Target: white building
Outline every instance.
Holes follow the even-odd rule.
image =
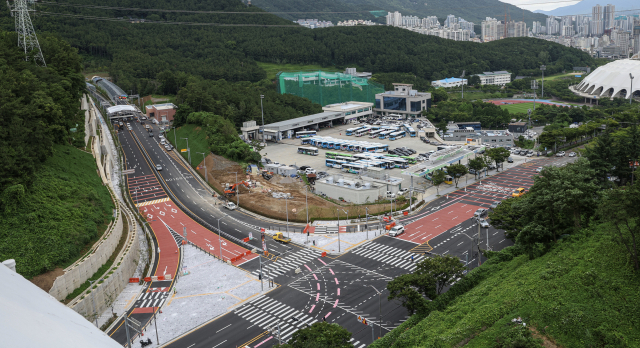
[[[511,82],[511,73],[504,71],[497,71],[495,72],[485,72],[477,75],[480,79],[482,85],[498,85],[503,86],[506,84]]]
[[[450,87],[459,87],[465,85],[467,85],[467,79],[458,78],[450,77],[452,78],[447,78],[440,80],[433,81],[432,80],[431,85],[436,88],[443,87],[447,88]]]
[[[413,117],[420,117],[422,112],[428,110],[431,104],[431,93],[421,92],[412,89],[412,84],[394,83],[394,91],[387,91],[375,95],[375,101],[374,112],[379,116],[386,116],[390,114],[399,114],[408,118]]]
[[[501,32],[498,29],[500,23],[494,18],[487,17],[484,21],[481,22],[481,27],[482,41],[487,42],[494,41],[502,38]]]

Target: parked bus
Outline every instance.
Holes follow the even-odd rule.
[[[385,144],[379,144],[378,143],[376,152],[380,153],[383,152],[387,152],[389,146]]]
[[[379,139],[384,139],[391,134],[397,131],[393,130],[386,130],[388,131],[384,131],[380,133],[379,134]]]
[[[371,128],[369,127],[365,127],[356,131],[355,134],[356,137],[360,137],[370,132]]]
[[[334,152],[326,152],[325,157],[331,159],[335,159],[336,157],[337,156],[342,155]]]
[[[340,169],[342,168],[342,165],[347,163],[349,163],[345,161],[341,161],[334,159],[326,159],[325,162],[326,166],[329,167]]]
[[[318,154],[318,149],[315,147],[298,147],[298,153],[315,156],[319,155]]]
[[[313,130],[309,131],[302,131],[296,132],[296,138],[305,138],[315,136],[317,135],[317,131]]]
[[[335,159],[339,161],[352,162],[356,161],[356,159],[351,156],[347,156],[339,155],[338,157],[337,155]]]
[[[372,130],[370,133],[369,137],[372,138],[377,138],[380,133],[384,131],[385,130],[379,129],[375,130]]]
[[[411,124],[403,124],[405,130],[409,135],[411,137],[416,137],[416,131],[409,125]]]
[[[365,166],[361,164],[355,163],[348,163],[342,165],[342,171],[347,172],[354,174],[360,174],[365,168]]]
[[[408,166],[408,164],[406,160],[402,158],[395,158],[393,159],[396,168],[406,169]]]
[[[356,131],[366,127],[367,126],[359,126],[361,127],[356,127],[347,129],[346,131],[346,135],[349,136],[354,135]]]
[[[383,163],[385,163],[386,167],[383,169],[390,169],[395,168],[395,162],[391,159],[387,158],[383,158],[378,160],[379,161]]]
[[[414,158],[407,156],[400,156],[400,158],[404,159],[410,164],[416,164],[417,162],[418,161]]]
[[[389,134],[389,140],[396,140],[404,137],[405,135],[405,131],[399,131]]]

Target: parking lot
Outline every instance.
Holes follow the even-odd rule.
[[[351,152],[346,152],[333,149],[323,149],[319,148],[319,156],[314,156],[306,155],[297,153],[297,148],[301,146],[301,139],[286,139],[279,143],[267,143],[267,147],[261,151],[262,156],[281,164],[301,166],[305,165],[313,168],[317,171],[324,171],[330,174],[340,174],[351,175],[341,171],[340,169],[330,168],[325,166],[326,152],[333,152],[354,154]],[[391,141],[387,139],[372,139],[366,136],[359,137],[351,136],[346,136],[346,129],[355,127],[353,124],[330,128],[325,128],[320,130],[317,135],[323,137],[330,137],[339,139],[388,144],[390,149],[394,149],[400,147],[405,147],[413,149],[418,153],[424,153],[437,150],[436,146],[423,143],[419,137],[425,133],[419,132],[417,137],[405,137],[397,140]],[[383,172],[392,176],[409,180],[407,176],[401,174],[402,169],[394,168]],[[417,158],[417,154],[412,156]]]

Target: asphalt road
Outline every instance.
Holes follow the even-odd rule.
[[[504,238],[504,233],[493,228],[481,229],[479,240],[477,222],[471,217],[478,207],[486,208],[492,203],[509,197],[514,188],[532,186],[536,168],[542,165],[561,165],[572,159],[566,158],[545,158],[494,175],[468,187],[466,191],[457,191],[431,202],[419,215],[400,220],[408,230],[398,238],[382,236],[336,258],[320,257],[319,253],[293,245],[287,246],[269,242],[268,249],[280,253],[280,257],[270,260],[262,259],[265,275],[275,281],[273,290],[237,307],[231,312],[201,326],[171,342],[168,346],[184,348],[250,346],[269,347],[278,342],[277,327],[279,322],[281,339],[286,340],[298,329],[317,321],[335,322],[352,332],[354,346],[359,347],[372,343],[372,327],[376,338],[399,325],[408,318],[406,310],[396,301],[387,301],[386,283],[396,277],[413,271],[417,262],[434,254],[445,254],[457,256],[471,269],[484,261],[477,254],[478,245],[483,249],[499,250],[513,243]],[[206,189],[179,160],[175,152],[167,152],[158,142],[157,127],[152,138],[138,122],[132,122],[133,131],[123,130],[119,135],[127,160],[127,168],[136,168],[136,173],[130,175],[129,180],[144,175],[153,175],[164,182],[176,198],[186,209],[215,227],[222,216],[220,228],[226,233],[237,238],[245,238],[251,231],[256,237],[258,228],[271,225],[236,211],[221,210],[213,202]],[[238,266],[256,274],[260,263],[257,258]],[[137,203],[144,203],[158,198],[149,196],[135,199]],[[358,321],[359,316],[367,319],[370,325],[365,325]],[[159,172],[152,168],[161,163],[163,168]],[[150,160],[147,165],[142,150]],[[256,247],[260,245],[257,240],[251,243]],[[133,144],[141,144],[137,151]]]

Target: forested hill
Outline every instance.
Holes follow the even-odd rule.
[[[86,71],[107,71],[123,89],[134,93],[147,94],[157,91],[157,74],[165,71],[182,72],[212,80],[224,79],[228,81],[259,81],[267,76],[255,61],[283,63],[317,64],[337,67],[356,66],[366,71],[411,73],[428,80],[459,76],[465,69],[467,74],[493,70],[506,70],[519,75],[539,74],[538,66],[545,63],[549,74],[576,66],[595,66],[592,58],[578,50],[542,40],[523,38],[508,39],[484,44],[451,41],[390,27],[339,27],[309,30],[255,8],[246,8],[239,0],[225,0],[210,2],[167,0],[150,3],[140,0],[123,1],[121,6],[126,7],[160,9],[166,11],[112,10],[92,8],[104,4],[96,0],[76,0],[82,7],[59,6],[37,3],[38,13],[33,20],[37,33],[51,32],[64,38],[83,55]],[[83,17],[94,16],[112,19],[126,18],[119,22],[46,15],[48,11]],[[0,23],[10,31],[15,23],[4,6]],[[242,12],[230,14],[181,12],[166,12],[170,9],[197,11],[225,11]],[[276,25],[274,26],[215,26],[210,24],[234,24]],[[154,23],[131,23],[128,17],[146,19]]]
[[[517,21],[524,20],[530,27],[533,21],[544,21],[546,16],[539,13],[534,13],[497,0],[459,0],[455,1],[439,0],[420,1],[408,0],[318,0],[314,1],[300,0],[253,0],[251,4],[271,12],[296,12],[300,11],[319,12],[344,12],[353,11],[357,13],[315,13],[306,15],[293,13],[279,13],[280,16],[287,19],[296,20],[300,18],[315,18],[321,20],[330,20],[335,21],[349,19],[372,19],[372,15],[365,11],[376,11],[391,12],[398,11],[405,15],[414,15],[420,17],[437,16],[442,21],[447,15],[452,14],[479,25],[487,17],[503,19],[506,12],[509,18]]]

